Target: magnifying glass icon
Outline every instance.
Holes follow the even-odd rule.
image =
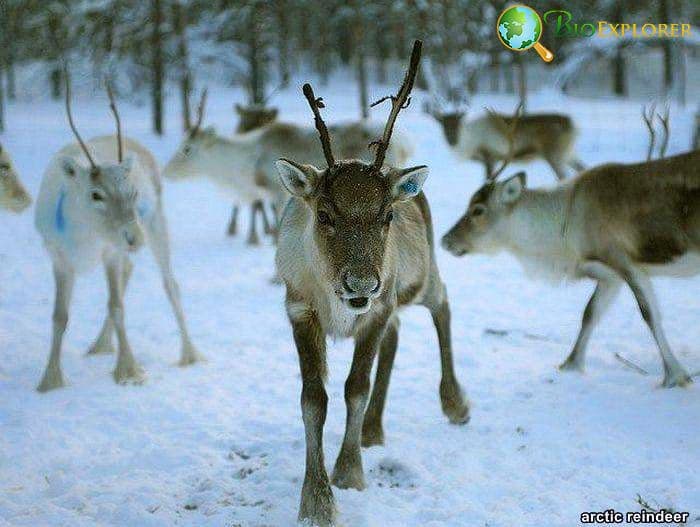
[[[542,60],[550,63],[554,57],[553,53],[539,42],[542,34],[542,22],[537,11],[525,5],[514,5],[505,9],[499,17],[496,26],[496,31],[501,42],[508,49],[521,52],[534,48]]]

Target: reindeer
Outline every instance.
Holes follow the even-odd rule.
[[[453,151],[463,159],[479,161],[484,164],[486,179],[491,178],[495,163],[507,157],[507,152],[510,142],[506,136],[512,117],[491,112],[479,118],[467,122],[463,121],[465,115],[464,111],[441,112],[436,109],[434,104],[429,104],[423,109],[441,124],[445,138]],[[566,179],[566,165],[577,171],[584,170],[584,166],[577,158],[574,151],[574,145],[577,133],[571,118],[565,115],[540,113],[520,116],[518,130],[515,140],[515,161],[530,161],[536,159],[543,159],[548,163],[559,180]]]
[[[31,197],[22,184],[7,151],[0,144],[0,208],[19,214],[31,205],[32,201]]]
[[[168,232],[162,206],[161,189],[157,164],[150,152],[131,138],[122,139],[120,122],[112,92],[108,85],[110,104],[117,126],[117,135],[97,137],[85,143],[75,127],[71,110],[70,82],[66,79],[66,110],[69,124],[78,142],[62,148],[50,161],[41,184],[36,210],[35,224],[52,259],[56,288],[56,295],[53,316],[53,337],[48,364],[38,390],[42,392],[65,386],[60,364],[61,344],[68,320],[69,306],[76,273],[92,268],[102,259],[109,289],[108,313],[98,337],[87,353],[92,354],[114,352],[112,341],[115,330],[118,341],[118,357],[113,376],[116,383],[143,382],[144,374],[133,355],[127,338],[124,321],[123,296],[133,267],[128,256],[147,242],[161,271],[165,288],[179,327],[182,343],[180,365],[184,366],[202,359],[190,340],[181,306],[178,287],[171,270]]]
[[[278,114],[278,108],[269,108],[263,105],[252,105],[245,107],[237,103],[234,107],[239,119],[235,134],[241,134],[261,128],[275,121]],[[257,244],[257,233],[254,227],[256,220],[255,215],[259,212],[262,218],[264,230],[265,234],[273,234],[274,230],[267,216],[265,209],[265,204],[260,200],[256,200],[251,205],[251,231],[249,235],[249,243]],[[227,230],[227,235],[232,236],[237,233],[238,204],[234,204],[231,216]]]
[[[275,224],[289,197],[288,193],[280,183],[275,164],[280,157],[286,156],[317,164],[323,161],[322,153],[318,147],[314,129],[276,121],[259,128],[227,138],[218,135],[213,128],[201,128],[205,99],[203,98],[199,106],[197,122],[164,169],[164,177],[174,180],[202,176],[212,179],[223,192],[234,200],[249,203],[272,201],[275,214]],[[370,152],[366,144],[382,130],[370,123],[361,122],[336,125],[330,129],[336,133],[339,152],[347,158],[367,159]],[[399,136],[399,140],[388,149],[387,161],[400,167],[413,152],[406,138]],[[256,211],[253,207],[248,242],[254,245],[258,240],[255,223]],[[229,230],[236,224],[237,207],[234,207]]]
[[[324,526],[333,524],[335,512],[334,498],[324,464],[322,438],[328,399],[324,385],[326,374],[326,336],[355,339],[355,350],[345,386],[347,415],[345,435],[331,480],[336,487],[361,489],[365,487],[360,447],[383,444],[382,415],[398,338],[398,308],[415,303],[430,309],[438,336],[442,369],[440,392],[443,411],[452,423],[465,424],[469,418],[469,407],[455,375],[452,357],[449,307],[445,287],[440,278],[434,255],[431,218],[427,200],[421,190],[428,173],[427,167],[393,168],[384,165],[395,121],[400,110],[406,106],[420,59],[421,42],[416,40],[406,76],[397,95],[391,97],[392,108],[380,140],[376,142],[375,159],[370,163],[357,160],[336,160],[332,152],[329,132],[320,114],[322,99],[316,99],[310,84],[304,85],[303,91],[314,114],[327,167],[321,169],[289,159],[278,159],[277,166],[282,182],[292,195],[281,220],[276,259],[280,274],[286,286],[286,307],[299,357],[302,380],[301,406],[306,437],[306,468],[298,519]],[[372,364],[379,352],[376,379],[366,411]]]
[[[596,287],[585,309],[579,334],[572,351],[559,369],[583,371],[587,343],[594,328],[624,283],[630,288],[659,349],[664,368],[663,387],[683,386],[691,382],[691,378],[672,353],[661,325],[661,316],[650,278],[655,275],[688,276],[700,271],[700,150],[662,159],[633,164],[608,164],[590,169],[551,189],[527,189],[525,172],[520,172],[504,181],[489,181],[472,196],[466,214],[442,237],[442,246],[456,256],[472,253],[488,253],[507,249],[529,270],[559,278],[579,279],[588,278],[596,281]]]

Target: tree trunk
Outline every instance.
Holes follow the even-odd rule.
[[[612,60],[613,74],[613,89],[615,94],[621,96],[627,96],[627,83],[626,66],[622,49],[619,45]],[[625,0],[618,0],[615,4],[614,11],[612,19],[617,21],[623,19],[625,15]]]
[[[152,60],[152,104],[153,130],[158,135],[163,135],[163,122],[164,70],[163,33],[162,35],[163,8],[161,0],[151,0],[152,35],[151,36]]]
[[[248,32],[249,36],[248,54],[250,80],[250,89],[249,100],[251,104],[258,105],[264,104],[265,95],[264,90],[265,85],[264,44],[261,40],[262,37],[259,31],[252,30]],[[262,16],[263,2],[256,1],[253,7],[251,28],[260,28],[262,23]]]
[[[672,88],[674,72],[673,65],[673,55],[674,47],[673,39],[667,38],[661,40],[663,54],[664,86],[665,93],[668,94]],[[670,23],[670,17],[669,4],[670,0],[659,0],[659,23]]]
[[[177,60],[180,71],[180,93],[182,113],[183,129],[186,133],[191,127],[191,115],[190,98],[192,86],[188,57],[187,24],[188,24],[186,14],[181,4],[177,1],[172,4],[173,27],[177,40]]]
[[[518,69],[518,90],[519,100],[522,107],[522,111],[524,114],[527,110],[527,74],[526,63],[521,54],[517,53],[516,57]]]
[[[290,79],[289,48],[288,40],[289,38],[289,17],[287,11],[288,7],[287,0],[276,0],[276,11],[278,27],[277,35],[278,49],[278,60],[280,83],[283,88],[288,87]]]
[[[615,94],[621,96],[627,96],[627,90],[626,73],[624,56],[623,55],[622,50],[619,46],[612,61],[613,63],[613,89]]]
[[[365,53],[362,44],[359,44],[357,50],[357,72],[359,87],[361,114],[362,119],[367,119],[369,116],[369,108],[367,80]]]
[[[5,121],[4,90],[4,86],[3,82],[4,82],[3,76],[4,70],[3,66],[0,62],[0,133],[5,132]]]
[[[490,84],[490,92],[498,92],[500,85],[500,56],[498,51],[491,52]]]

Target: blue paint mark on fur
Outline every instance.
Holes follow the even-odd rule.
[[[64,232],[66,228],[66,221],[64,211],[64,203],[66,195],[65,190],[62,190],[58,200],[57,206],[55,214],[55,225],[58,232]]]
[[[142,219],[146,219],[152,213],[151,208],[149,203],[145,201],[143,201],[138,204],[137,208],[137,212],[138,216]]]
[[[409,180],[401,185],[400,188],[403,192],[405,192],[409,194],[417,194],[418,190],[418,186],[416,182]]]

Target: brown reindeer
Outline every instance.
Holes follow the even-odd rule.
[[[486,178],[492,177],[494,163],[501,161],[507,157],[507,151],[511,143],[507,135],[512,117],[489,111],[485,116],[464,122],[464,111],[442,112],[435,108],[435,104],[427,104],[424,110],[441,124],[446,140],[453,151],[463,159],[479,161],[484,164]],[[576,135],[576,129],[570,117],[562,114],[542,114],[521,114],[515,141],[515,150],[513,158],[516,161],[530,161],[536,159],[543,159],[549,164],[559,180],[565,179],[567,165],[577,171],[583,170],[584,166],[576,156],[574,150]]]
[[[659,349],[664,371],[662,387],[685,386],[691,378],[672,353],[661,324],[661,316],[650,278],[655,275],[690,276],[700,271],[700,150],[661,159],[633,164],[607,164],[587,170],[572,180],[548,189],[527,189],[525,172],[521,172],[502,182],[490,181],[472,196],[466,213],[442,239],[442,246],[456,256],[472,253],[487,253],[506,250],[515,255],[527,270],[559,279],[591,278],[598,284],[585,309],[578,338],[569,356],[560,368],[566,370],[583,370],[587,342],[595,326],[625,283],[633,292],[643,318],[649,327]]]
[[[324,169],[281,158],[277,164],[282,181],[292,195],[281,221],[277,255],[278,272],[286,285],[286,307],[299,356],[302,381],[301,405],[306,435],[306,469],[298,518],[324,526],[333,524],[335,511],[333,495],[324,464],[322,437],[328,399],[324,385],[326,374],[326,336],[355,339],[355,350],[345,386],[347,413],[345,436],[332,475],[332,483],[340,488],[364,489],[365,485],[360,446],[383,444],[382,415],[398,339],[398,308],[410,304],[424,305],[431,312],[438,336],[442,369],[440,392],[443,411],[453,423],[467,423],[469,416],[469,407],[455,375],[451,348],[449,303],[435,262],[431,219],[427,200],[421,190],[428,173],[426,166],[402,169],[383,166],[397,114],[407,103],[419,63],[421,44],[416,40],[407,74],[397,95],[391,97],[392,107],[382,138],[378,141],[373,163],[351,160],[336,161],[332,153],[329,133],[320,115],[322,99],[316,99],[310,85],[304,85],[304,93],[314,113],[327,165]],[[379,357],[376,379],[366,411],[372,365],[377,352]]]

